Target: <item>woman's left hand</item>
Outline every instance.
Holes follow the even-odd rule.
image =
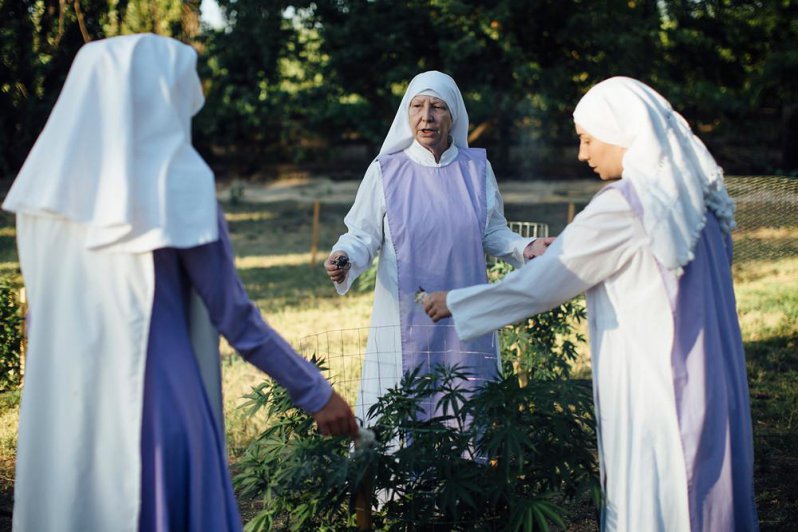
[[[427,294],[423,302],[424,309],[433,322],[437,322],[440,320],[451,316],[451,313],[446,304],[446,300],[447,292],[443,291],[436,292],[432,292]]]
[[[531,260],[544,254],[549,246],[555,241],[556,237],[544,237],[540,238],[537,238],[531,243],[527,245],[523,252],[524,258],[527,260]]]

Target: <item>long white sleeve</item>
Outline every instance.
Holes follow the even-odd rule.
[[[360,185],[354,202],[350,210],[343,220],[349,231],[341,236],[331,249],[343,251],[349,256],[351,267],[344,282],[336,285],[336,289],[340,295],[347,292],[356,278],[371,265],[372,261],[382,247],[384,235],[383,231],[386,209],[380,167],[379,163],[375,160],[369,166]]]
[[[447,297],[447,305],[452,313],[456,330],[460,339],[470,339],[535,314],[546,311],[570,299],[601,282],[620,270],[640,247],[645,245],[646,238],[638,221],[628,203],[618,191],[608,190],[596,197],[574,220],[544,254],[492,285],[479,285],[451,291]]]
[[[499,190],[494,172],[488,161],[486,172],[486,197],[487,217],[486,226],[482,241],[484,250],[487,254],[501,259],[517,268],[522,267],[525,261],[523,254],[524,248],[535,238],[525,238],[509,229],[504,213],[503,200]]]

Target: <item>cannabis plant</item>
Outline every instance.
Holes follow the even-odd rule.
[[[248,396],[251,411],[265,410],[273,424],[251,444],[240,464],[241,472],[234,480],[241,495],[260,498],[264,510],[247,525],[248,530],[349,530],[355,529],[355,494],[366,492],[371,496],[372,526],[378,530],[519,530],[546,529],[552,524],[564,526],[562,502],[596,488],[590,384],[562,379],[531,379],[524,387],[512,373],[471,392],[463,385],[470,375],[460,367],[439,366],[431,373],[409,372],[371,408],[370,417],[378,434],[375,444],[359,450],[343,439],[322,438],[314,432],[311,417],[292,407],[283,389],[271,382],[264,383]],[[432,418],[419,417],[423,405],[433,398],[438,406]]]
[[[250,413],[264,411],[272,424],[248,447],[234,482],[242,496],[260,499],[263,509],[247,526],[247,530],[353,530],[364,525],[363,513],[358,524],[355,509],[370,499],[368,523],[375,530],[473,530],[485,531],[548,530],[551,525],[565,528],[563,503],[589,492],[597,502],[600,493],[596,475],[594,423],[590,382],[570,379],[571,366],[577,354],[575,344],[583,340],[573,326],[586,316],[583,305],[576,300],[507,328],[500,333],[504,376],[475,390],[466,385],[470,376],[462,366],[436,366],[431,373],[407,372],[396,387],[389,389],[369,411],[368,423],[378,434],[373,445],[358,447],[343,438],[321,438],[313,429],[312,417],[292,407],[285,391],[269,380],[247,395]],[[511,269],[501,261],[493,265],[488,275],[495,281]],[[422,414],[430,401],[436,405],[431,417]]]
[[[0,280],[0,391],[16,389],[20,385],[21,377],[20,359],[22,346],[22,319],[18,297],[18,286],[3,276]]]

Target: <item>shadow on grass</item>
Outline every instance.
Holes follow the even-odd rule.
[[[238,271],[251,299],[261,302],[261,309],[267,313],[290,308],[299,308],[313,305],[320,299],[334,299],[339,297],[327,276],[323,273],[322,262],[312,266],[307,263],[299,265],[285,265],[249,268]]]
[[[798,398],[798,336],[786,336],[745,343],[747,357],[750,387],[755,449],[755,484],[757,503],[762,530],[783,531],[793,530],[798,519],[798,476],[794,474],[798,469]]]
[[[247,255],[278,255],[309,252],[311,246],[313,218],[313,204],[299,204],[295,202],[278,202],[267,204],[223,204],[234,249],[238,255],[245,251]],[[320,209],[318,237],[317,241],[319,257],[326,258],[331,246],[346,229],[343,220],[348,208],[344,206],[323,204]]]

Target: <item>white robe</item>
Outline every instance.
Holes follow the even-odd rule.
[[[14,518],[14,530],[137,530],[141,479],[140,443],[145,360],[154,293],[153,250],[165,247],[189,248],[218,240],[214,174],[191,145],[191,119],[205,101],[196,69],[197,53],[189,46],[169,38],[142,33],[91,42],[80,49],[47,122],[3,203],[3,209],[16,212],[20,263],[30,300],[28,365],[20,414]],[[203,308],[191,316],[205,318],[204,335],[194,335],[195,343],[211,342],[197,353],[208,358],[200,360],[217,423],[222,422],[217,345]]]
[[[28,326],[28,358],[20,414],[13,525],[16,531],[98,530],[136,531],[138,524],[141,477],[140,449],[144,370],[154,290],[154,273],[152,253],[113,253],[88,250],[83,244],[89,231],[85,225],[54,217],[19,214],[17,221],[20,262],[26,283],[32,316]],[[53,257],[58,257],[58,275],[53,275]]]
[[[600,461],[607,505],[605,509],[605,530],[690,530],[687,483],[684,454],[680,436],[674,393],[671,353],[674,337],[671,304],[674,291],[665,284],[657,263],[648,246],[648,237],[629,204],[618,190],[608,190],[599,194],[574,220],[542,256],[535,259],[535,267],[524,268],[509,274],[501,284],[475,286],[448,292],[447,301],[459,336],[464,339],[477,336],[548,309],[585,291],[587,298]],[[629,497],[631,493],[646,494],[642,497]],[[662,516],[668,516],[667,523],[661,521]]]
[[[361,389],[354,415],[366,421],[368,410],[387,389],[399,383],[402,373],[401,338],[399,324],[398,283],[397,260],[386,216],[385,199],[379,162],[375,161],[368,167],[351,209],[344,220],[349,232],[340,237],[332,249],[346,252],[350,259],[352,266],[344,282],[335,286],[339,294],[345,294],[359,275],[369,268],[374,258],[379,255],[371,323],[361,378]],[[517,267],[524,264],[523,249],[534,239],[524,238],[509,229],[503,211],[503,203],[492,168],[488,162],[486,176],[487,219],[481,240],[486,254],[500,258]],[[440,162],[436,162],[431,152],[414,141],[404,152],[415,163],[426,166],[444,167],[452,163],[458,155],[458,149],[454,144],[441,155]]]

